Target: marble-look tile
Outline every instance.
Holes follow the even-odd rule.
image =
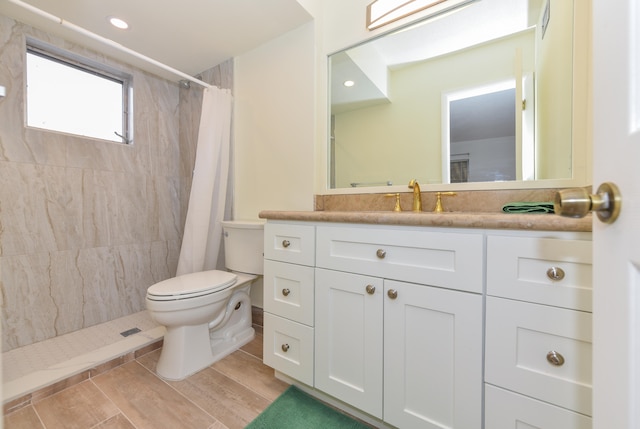
[[[46,252],[0,258],[0,269],[3,277],[0,286],[1,295],[3,300],[2,311],[2,331],[3,339],[2,343],[3,351],[7,351],[17,347],[37,341],[41,341],[56,335],[55,326],[55,321],[58,309],[51,295],[51,278],[52,260],[50,254]]]
[[[158,378],[137,362],[131,362],[99,376],[94,378],[93,381],[133,423],[138,429],[165,427],[178,429],[207,428],[215,422],[214,418],[189,401],[185,401],[182,395]],[[166,404],[172,404],[168,408]]]
[[[64,168],[17,163],[2,162],[0,166],[0,199],[2,206],[0,213],[0,242],[1,256],[12,255],[67,249],[67,234],[66,205],[71,199],[70,191],[66,185],[66,173]]]
[[[116,199],[117,191],[114,185],[114,177],[115,173],[109,171],[84,169],[82,172],[82,211],[83,241],[81,248],[110,246],[112,243],[112,234],[115,227]]]
[[[148,186],[147,195],[152,196],[149,201],[147,218],[151,229],[150,238],[157,240],[162,240],[167,241],[180,239],[184,221],[183,222],[180,201],[180,180],[176,177],[163,177],[159,176],[153,178],[148,181]]]
[[[86,381],[75,385],[61,392],[37,402],[33,406],[47,429],[90,428],[118,414],[119,410],[92,382]]]

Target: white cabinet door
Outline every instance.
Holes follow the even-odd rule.
[[[382,418],[382,375],[383,319],[382,302],[383,284],[382,279],[347,273],[320,269],[316,269],[316,308],[315,339],[316,343],[315,384],[316,388],[378,418]]]
[[[384,307],[384,420],[397,427],[434,429],[438,428],[477,429],[482,419],[482,296],[474,294],[394,281],[385,280]]]

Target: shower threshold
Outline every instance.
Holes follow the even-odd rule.
[[[5,407],[11,402],[70,378],[83,374],[88,378],[91,371],[116,359],[160,341],[164,334],[165,328],[152,322],[146,310],[137,313],[37,343],[12,350],[2,354],[2,394]],[[131,329],[132,325],[141,331],[124,337],[120,333]]]

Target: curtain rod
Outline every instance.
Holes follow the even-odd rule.
[[[11,3],[51,21],[56,22],[64,27],[111,47],[133,56],[155,66],[160,68],[184,79],[202,86],[206,88],[210,88],[214,86],[203,81],[171,67],[167,65],[126,47],[112,40],[94,33],[63,19],[35,7],[20,0],[6,0]]]

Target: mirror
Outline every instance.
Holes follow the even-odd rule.
[[[405,185],[414,177],[422,184],[521,181],[572,178],[573,1],[529,0],[478,0],[454,11],[386,34],[357,46],[329,56],[330,76],[329,189]]]

